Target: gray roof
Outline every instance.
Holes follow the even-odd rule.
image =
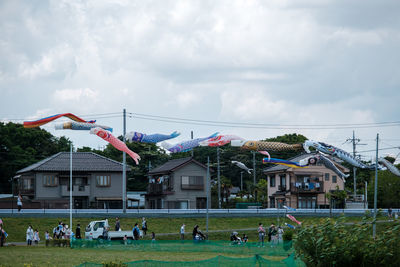
[[[171,160],[154,169],[149,172],[149,175],[163,173],[167,173],[172,172],[182,167],[191,162],[195,163],[204,168],[208,168],[205,165],[195,160],[191,157],[185,157],[187,158],[183,158]]]
[[[109,172],[122,172],[123,168],[123,164],[119,162],[113,160],[99,155],[91,152],[72,152],[72,167],[73,171],[88,171],[92,172],[96,171]],[[50,157],[38,162],[16,172],[20,174],[32,171],[70,171],[70,152],[60,152]],[[131,170],[127,165],[127,171]]]
[[[285,171],[292,167],[290,167],[283,165],[281,165],[270,163],[274,166],[268,167],[267,167],[262,171],[265,173],[270,172]],[[303,159],[313,155],[316,155],[317,153],[318,152],[313,152],[311,153],[303,153],[292,158],[288,159],[289,161],[298,162]],[[346,170],[348,169],[343,166],[339,164],[343,162],[343,161],[339,159],[334,158],[330,156],[325,156],[328,157],[333,163],[334,161],[335,165],[338,165]]]

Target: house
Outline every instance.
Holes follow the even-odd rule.
[[[294,168],[282,165],[275,165],[264,169],[263,172],[267,177],[268,183],[269,208],[281,207],[284,205],[294,208],[310,209],[321,208],[329,208],[330,203],[326,196],[327,193],[338,188],[340,190],[344,190],[344,181],[338,177],[336,173],[319,163],[315,165],[311,165],[306,168]],[[301,154],[289,160],[291,161],[298,162],[302,159],[309,157],[314,154]],[[332,159],[330,160],[344,173],[350,172],[349,170]]]
[[[207,198],[206,189],[207,166],[195,160],[191,157],[171,160],[152,170],[148,173],[149,179],[149,183],[146,196],[145,194],[145,207],[151,209],[202,209],[206,208]],[[209,192],[209,198],[211,195]]]
[[[113,160],[91,152],[72,152],[72,158],[73,196],[74,208],[122,208],[122,176],[123,164]],[[70,152],[61,152],[18,171],[16,176],[14,177],[16,188],[15,192],[20,193],[27,203],[37,205],[30,205],[39,208],[69,208],[70,182]]]

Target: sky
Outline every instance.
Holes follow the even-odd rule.
[[[147,133],[170,133],[177,130],[182,136],[169,141],[173,143],[189,139],[192,130],[195,138],[208,136],[215,132],[238,135],[248,140],[258,140],[291,133],[303,134],[310,139],[332,144],[352,153],[352,144],[346,141],[354,133],[360,144],[356,148],[364,160],[374,160],[377,132],[380,138],[380,156],[392,155],[400,158],[400,87],[400,1],[326,1],[322,0],[294,1],[234,1],[166,1],[97,0],[93,1],[26,1],[4,0],[0,2],[0,121],[20,123],[56,114],[69,112],[88,120],[95,119],[100,124],[113,127],[115,136],[123,133],[123,108],[127,111],[126,130]],[[86,132],[54,129],[55,122],[42,127],[58,137],[65,136],[72,140],[76,147],[88,146],[96,149],[104,147],[107,142]],[[67,121],[59,118],[58,123]]]

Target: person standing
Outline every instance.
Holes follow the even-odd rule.
[[[198,232],[198,227],[200,226],[196,225],[195,226],[192,233],[193,239],[194,240],[196,240],[196,235],[197,237],[199,230]]]
[[[263,227],[262,223],[259,223],[259,226],[257,231],[258,231],[260,245],[263,246],[264,246],[265,230]]]
[[[272,229],[276,226],[272,223],[270,227],[268,229],[268,242],[271,242],[271,240],[272,234],[271,236]]]
[[[271,232],[271,247],[275,247],[277,243],[278,238],[277,235],[278,233],[276,228],[275,225],[272,225]]]
[[[48,247],[49,243],[51,238],[48,231],[46,231],[45,234],[45,246]]]
[[[388,217],[391,218],[392,218],[392,210],[391,206],[388,210]]]
[[[180,229],[180,234],[181,240],[184,240],[185,230],[185,224],[183,223]]]
[[[279,225],[277,233],[278,235],[278,244],[281,243],[283,243],[283,235],[284,231],[282,227],[280,226]]]
[[[80,224],[77,224],[77,226],[75,234],[75,238],[77,239],[81,239],[81,233]]]
[[[133,236],[134,240],[139,240],[140,232],[140,230],[138,226],[138,223],[135,223],[135,225],[133,229]]]
[[[40,240],[39,233],[37,229],[35,229],[33,236],[33,241],[35,245],[39,245],[38,244]]]
[[[29,225],[27,230],[26,233],[26,237],[27,245],[30,246],[32,245],[32,242],[34,233],[31,225]]]
[[[20,212],[22,208],[22,197],[19,193],[18,195],[17,202],[18,212]]]
[[[121,227],[120,229],[120,222],[118,217],[116,217],[115,230],[116,231],[120,231]]]
[[[2,224],[0,224],[0,247],[3,247],[4,242],[5,244],[6,235],[4,230],[2,226]]]
[[[142,219],[142,230],[144,234],[145,236],[148,228],[147,227],[147,222],[144,216]]]

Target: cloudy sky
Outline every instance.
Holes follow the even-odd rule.
[[[86,119],[97,119],[98,123],[112,126],[116,135],[122,135],[122,110],[128,111],[127,130],[147,133],[180,131],[182,135],[171,143],[189,139],[192,130],[197,138],[216,132],[237,134],[251,141],[291,133],[303,134],[312,139],[329,143],[351,151],[352,145],[343,143],[352,136],[353,129],[364,145],[357,148],[360,152],[374,149],[376,134],[380,134],[382,148],[400,147],[400,111],[400,5],[400,1],[311,1],[231,1],[133,1],[129,0],[109,1],[28,1],[2,0],[0,6],[0,120],[20,123],[59,113],[71,112]],[[77,146],[103,147],[106,142],[85,132],[55,131],[53,122],[43,127],[57,136],[66,135]],[[380,150],[382,155],[390,154],[395,156],[400,152],[399,148]],[[371,152],[361,152],[366,160],[373,157]],[[173,123],[157,116],[175,118]],[[198,121],[213,121],[217,123],[207,123]],[[384,122],[398,122],[391,124],[380,124]],[[197,120],[190,122],[177,119]]]

